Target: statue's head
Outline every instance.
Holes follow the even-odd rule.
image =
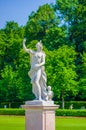
[[[37,50],[40,51],[43,49],[43,46],[41,41],[39,41],[36,45]]]
[[[51,86],[48,86],[48,91],[51,91]]]

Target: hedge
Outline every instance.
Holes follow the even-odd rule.
[[[56,112],[56,116],[74,116],[81,117],[79,116],[84,117],[86,117],[86,109],[84,110],[75,110],[71,109],[73,110],[67,109],[57,109]],[[12,109],[7,108],[3,109],[0,109],[0,115],[25,115],[25,110],[20,108],[18,109]]]
[[[67,109],[57,109],[56,112],[56,116],[71,116],[82,117],[86,117],[86,109],[84,110],[79,110],[71,109],[73,110]]]
[[[6,109],[0,109],[0,115],[25,115],[25,110],[20,108],[21,109],[14,109],[10,108],[12,109],[8,108],[4,108]]]

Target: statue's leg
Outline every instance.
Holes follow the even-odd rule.
[[[32,91],[36,98],[36,100],[38,100],[38,96],[39,98],[36,86],[36,85],[33,81],[32,86]]]
[[[37,87],[39,97],[38,95],[38,98],[40,100],[42,100],[41,95],[41,87],[39,82],[41,75],[41,69],[40,69],[38,70],[37,71],[36,76],[35,83]]]
[[[36,72],[35,71],[31,71],[31,69],[28,73],[28,74],[31,79],[32,87],[32,91],[36,98],[37,101],[39,96],[38,93],[38,92],[35,81],[36,77]]]

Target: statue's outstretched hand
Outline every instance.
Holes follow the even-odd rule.
[[[24,44],[26,42],[26,38],[24,38],[23,41]]]

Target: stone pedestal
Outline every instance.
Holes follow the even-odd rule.
[[[55,130],[55,108],[56,110],[59,106],[60,105],[55,105],[53,101],[27,101],[25,105],[22,106],[25,110],[26,126],[26,130]]]

